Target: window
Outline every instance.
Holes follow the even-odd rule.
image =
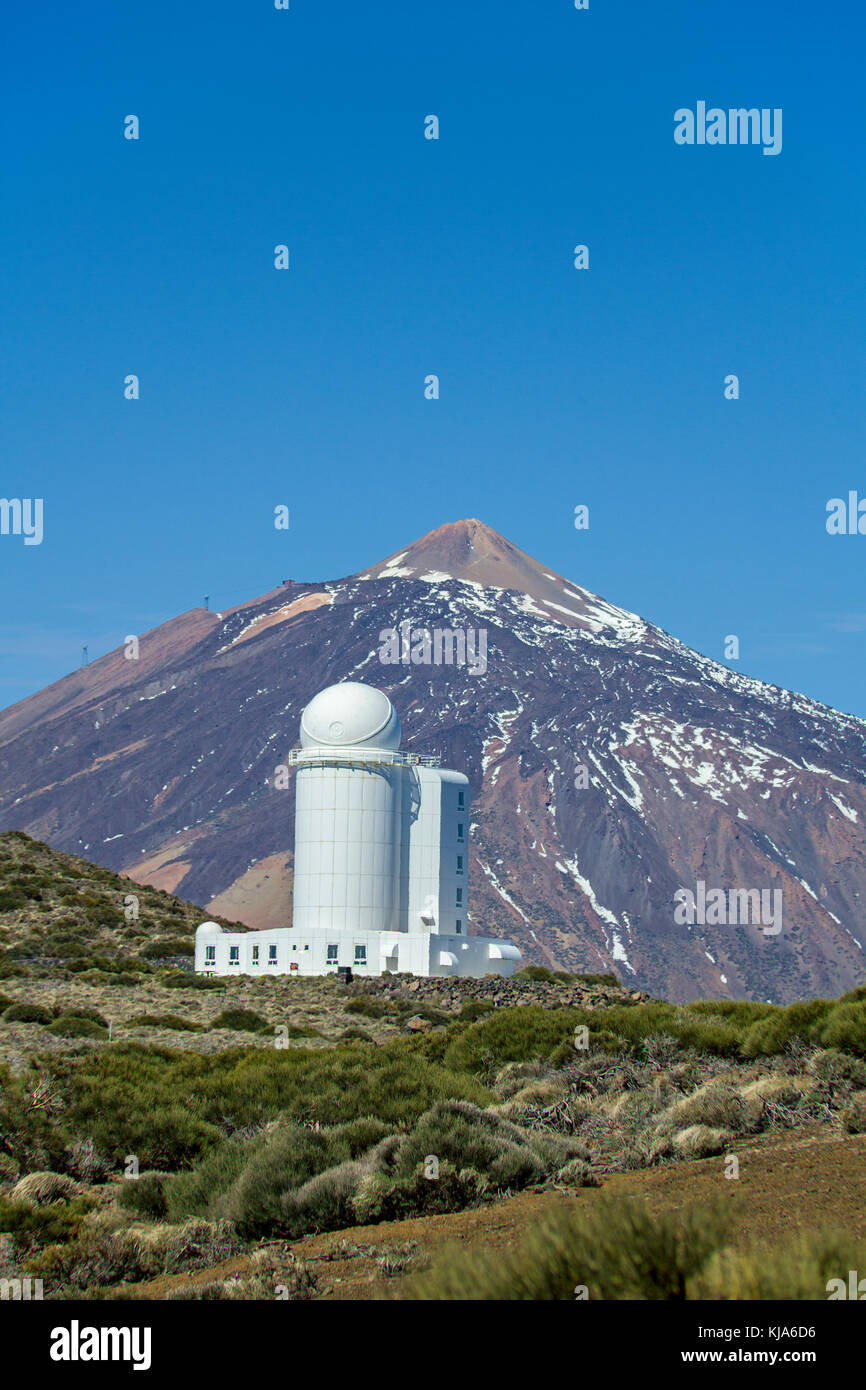
[[[464,791],[458,791],[458,806],[463,809],[465,802],[465,796]]]
[[[463,856],[458,854],[457,859],[457,872],[462,874],[463,870]]]
[[[366,955],[366,945],[362,944],[355,944],[355,965],[366,965],[367,958]]]
[[[276,944],[270,944],[268,950],[268,964],[277,964],[277,948]]]
[[[464,823],[458,823],[457,832],[458,840],[462,841],[464,838]]]
[[[259,947],[257,944],[252,946],[252,965],[258,965],[259,961]]]
[[[462,934],[462,919],[457,919],[455,924],[456,928],[456,934]]]
[[[460,886],[456,890],[456,902],[458,906],[462,903],[463,890]]]
[[[239,965],[239,946],[230,946],[229,953],[229,965]]]
[[[338,964],[338,945],[334,944],[329,944],[327,947],[327,964]]]
[[[205,949],[205,964],[215,964],[216,955],[215,946],[213,945],[208,945]]]

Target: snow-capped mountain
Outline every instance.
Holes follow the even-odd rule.
[[[293,782],[283,771],[304,704],[321,688],[343,678],[385,688],[401,715],[404,749],[436,754],[471,778],[470,930],[517,939],[527,959],[562,969],[616,970],[626,982],[678,1000],[699,996],[791,999],[847,989],[864,978],[866,722],[729,670],[685,647],[663,631],[551,572],[478,520],[441,527],[361,574],[334,581],[287,584],[222,614],[195,610],[141,637],[138,660],[115,652],[0,714],[0,828],[16,828],[260,927],[290,921]],[[780,903],[781,927],[734,922],[709,908],[712,892],[752,894],[739,904]],[[681,889],[702,903],[708,908],[683,921]]]

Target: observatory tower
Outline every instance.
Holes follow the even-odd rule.
[[[440,768],[435,757],[400,752],[401,729],[397,712],[384,692],[358,682],[342,682],[317,694],[301,713],[300,746],[289,755],[297,770],[293,926],[258,932],[227,933],[211,922],[199,927],[196,939],[196,970],[207,973],[258,973],[322,974],[348,965],[359,974],[378,975],[386,971],[429,975],[510,975],[521,954],[512,943],[467,936],[469,784],[464,774]]]
[[[391,931],[399,929],[400,901],[402,807],[408,787],[405,758],[398,751],[401,735],[399,720],[390,700],[378,689],[348,681],[320,692],[303,711],[300,730],[302,748],[290,754],[290,762],[297,766],[293,926],[298,929],[359,927]]]

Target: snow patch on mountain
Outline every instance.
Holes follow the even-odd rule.
[[[858,822],[858,815],[857,811],[847,805],[837,796],[832,793],[828,793],[830,799],[837,807],[846,818],[854,823]]]
[[[608,948],[613,959],[619,962],[634,975],[635,972],[624,947],[621,934],[624,927],[612,910],[599,903],[590,881],[580,872],[576,856],[561,863],[557,860],[555,867],[564,873],[569,873],[575,880],[581,890],[588,899],[595,914],[605,927],[610,927],[610,936],[605,932]]]

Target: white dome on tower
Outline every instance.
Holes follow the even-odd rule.
[[[218,924],[211,921],[206,921],[198,926],[196,932],[196,937],[213,935],[216,936],[222,934],[223,928]]]
[[[384,692],[359,682],[341,682],[325,689],[315,696],[302,712],[300,731],[301,743],[304,748],[319,746],[334,747],[369,747],[384,750],[397,750],[401,739],[401,727],[396,711]]]
[[[401,727],[395,708],[384,691],[363,683],[345,680],[317,693],[300,713],[301,749],[290,748],[287,763],[296,768],[292,924],[248,931],[204,921],[196,932],[195,970],[205,976],[245,977],[357,975],[364,977],[409,973],[420,977],[510,975],[521,954],[512,943],[467,935],[468,847],[471,822],[469,779],[462,773],[440,767],[437,756],[400,753]]]

